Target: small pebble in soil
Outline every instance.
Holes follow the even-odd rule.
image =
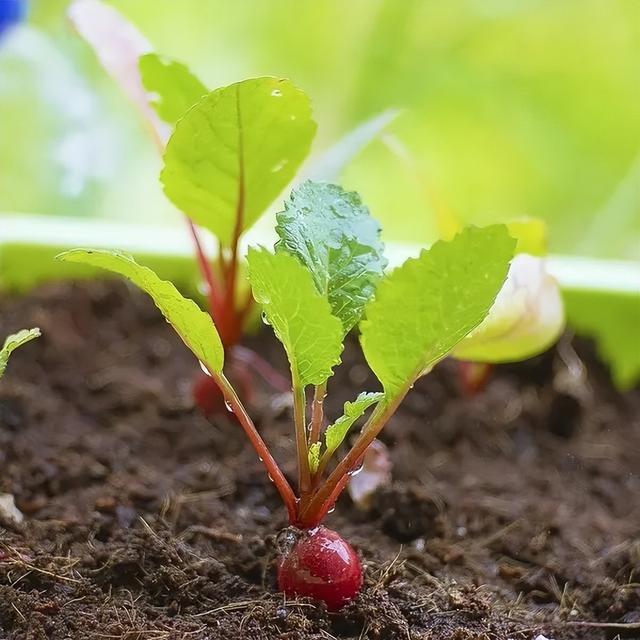
[[[0,493],[0,516],[1,516],[18,523],[23,522],[24,516],[20,510],[16,506],[14,497],[12,494],[4,493]]]

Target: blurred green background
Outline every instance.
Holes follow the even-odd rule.
[[[290,77],[312,97],[319,129],[314,152],[321,152],[360,122],[392,106],[403,110],[391,126],[356,158],[343,175],[344,185],[358,189],[384,224],[386,238],[429,242],[438,234],[437,212],[451,212],[462,220],[482,223],[525,215],[543,217],[550,225],[550,249],[556,252],[620,258],[640,257],[640,2],[633,0],[250,0],[235,2],[213,0],[113,0],[113,4],[142,30],[160,52],[186,62],[212,88],[249,76],[267,74]],[[157,178],[160,163],[134,110],[98,64],[88,46],[75,35],[65,19],[66,0],[32,0],[27,28],[15,30],[0,49],[0,210],[49,214],[105,216],[178,224],[179,218],[161,194]]]

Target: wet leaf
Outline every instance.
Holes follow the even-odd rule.
[[[307,181],[294,190],[285,204],[285,210],[277,214],[276,230],[280,238],[275,249],[295,255],[309,270],[318,291],[329,300],[333,314],[342,320],[345,334],[359,321],[365,305],[371,297],[387,263],[383,253],[384,246],[380,239],[380,226],[355,192],[346,192],[338,185]]]
[[[361,323],[361,342],[366,359],[382,384],[388,396],[395,396],[449,353],[458,343],[484,320],[504,282],[516,243],[508,234],[505,225],[495,225],[483,228],[469,227],[449,241],[438,241],[428,250],[423,250],[418,258],[408,260],[379,283],[375,297],[365,308],[366,319]]]

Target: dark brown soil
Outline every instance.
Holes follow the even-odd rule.
[[[23,326],[40,325],[44,336],[16,353],[0,386],[0,492],[12,494],[25,517],[21,525],[0,516],[0,639],[5,640],[120,639],[383,640],[532,640],[540,634],[555,640],[597,640],[640,637],[640,393],[616,394],[588,344],[565,339],[560,348],[528,363],[498,368],[485,391],[470,400],[459,397],[454,362],[445,362],[416,386],[383,435],[394,461],[394,483],[377,494],[372,511],[360,513],[345,495],[326,523],[354,543],[366,565],[366,583],[360,598],[336,615],[309,601],[287,602],[274,588],[274,534],[287,523],[277,496],[239,428],[226,415],[210,424],[191,407],[190,382],[198,367],[146,297],[119,283],[47,286],[27,298],[0,299],[0,336]],[[287,398],[267,396],[263,389],[255,399],[252,413],[288,475],[293,472],[294,454]],[[360,390],[376,388],[353,343],[331,388],[330,417]],[[261,337],[256,347],[281,367],[283,356],[269,337]],[[583,361],[588,369],[586,380],[575,375]]]

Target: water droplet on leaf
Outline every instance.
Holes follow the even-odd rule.
[[[288,160],[286,159],[282,159],[273,166],[271,170],[272,173],[276,173],[282,170],[285,165],[287,164]]]

